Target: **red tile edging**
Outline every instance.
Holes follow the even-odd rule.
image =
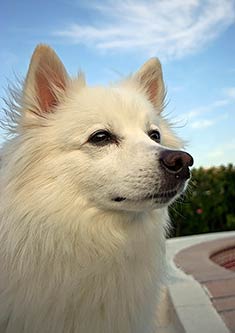
[[[235,237],[228,237],[230,238],[225,238],[201,243],[187,248],[181,251],[175,256],[174,261],[177,267],[178,267],[186,273],[192,275],[196,280],[200,282],[207,292],[213,305],[221,316],[231,333],[235,333],[235,272],[218,265],[210,259],[210,257],[224,249],[233,248],[235,245]]]

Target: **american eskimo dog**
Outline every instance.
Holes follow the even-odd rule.
[[[155,315],[164,268],[164,238],[168,220],[167,207],[185,188],[190,175],[189,168],[193,162],[192,157],[181,149],[181,141],[172,131],[166,120],[162,116],[165,92],[160,62],[156,59],[150,59],[133,75],[111,87],[88,87],[82,74],[72,80],[54,51],[49,46],[39,45],[33,55],[21,95],[8,112],[12,137],[5,143],[1,152],[2,164],[0,174],[0,268],[0,333],[155,333]]]

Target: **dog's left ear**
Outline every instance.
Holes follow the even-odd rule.
[[[151,58],[144,64],[134,76],[134,78],[138,83],[146,95],[149,100],[154,106],[157,112],[159,113],[163,110],[165,94],[165,89],[164,85],[161,65],[160,61],[156,58]]]
[[[42,116],[49,112],[53,112],[54,109],[59,103],[60,96],[65,92],[69,77],[62,63],[54,51],[48,45],[38,45],[35,50],[32,57],[29,68],[24,87],[23,96],[25,107],[25,116],[34,115]]]

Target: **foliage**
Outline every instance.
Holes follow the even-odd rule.
[[[171,236],[179,236],[222,231],[235,230],[235,168],[231,163],[227,166],[213,167],[208,169],[202,168],[192,170],[192,177],[190,181],[189,188],[184,198],[179,200],[170,208],[170,214],[173,225],[171,232]]]

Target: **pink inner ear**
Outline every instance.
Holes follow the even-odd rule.
[[[53,85],[58,87],[59,88],[65,89],[65,83],[63,82],[63,78],[59,78],[59,76],[51,70],[50,69],[46,72],[47,71],[38,70],[35,76],[36,88],[37,95],[40,106],[42,112],[52,112],[54,107],[58,104],[58,100],[54,92],[53,91]]]
[[[142,86],[144,86],[145,90],[145,91],[150,102],[151,102],[155,107],[158,100],[159,94],[159,82],[158,78],[154,77],[156,76],[155,73],[145,73],[141,78]]]
[[[157,96],[158,90],[158,85],[157,80],[152,80],[149,84],[147,88],[147,93],[149,97],[149,100],[154,104],[155,104]]]
[[[36,86],[38,99],[40,106],[41,110],[44,112],[48,112],[51,108],[53,106],[56,104],[55,98],[52,92],[48,81],[43,74],[44,73],[38,72],[36,74]]]

